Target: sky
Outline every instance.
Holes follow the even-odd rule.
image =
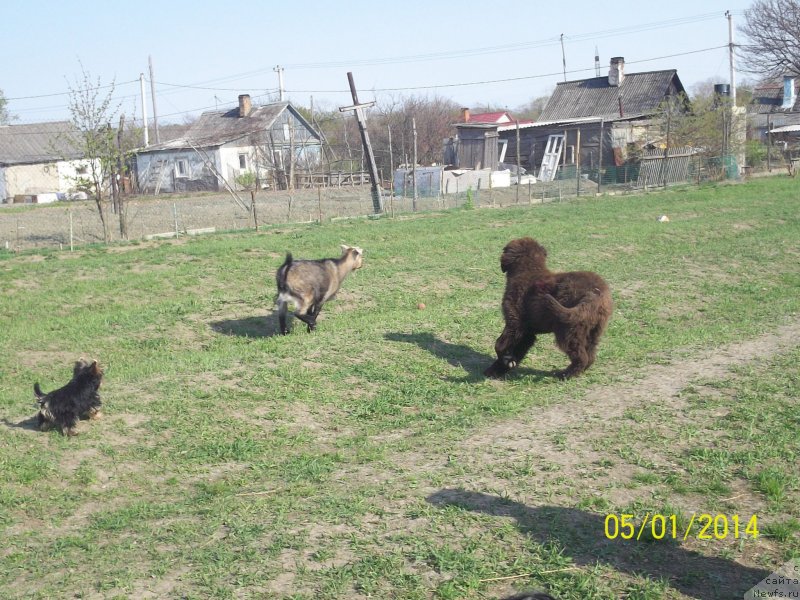
[[[69,119],[69,90],[81,87],[84,71],[104,95],[113,89],[114,106],[140,121],[142,103],[139,74],[146,77],[146,106],[151,120],[153,112],[148,61],[152,59],[159,124],[183,122],[205,111],[235,107],[239,94],[249,93],[257,105],[278,100],[278,66],[283,67],[285,98],[298,105],[329,110],[352,104],[346,73],[352,71],[360,101],[386,103],[407,96],[447,97],[477,113],[489,106],[512,110],[537,97],[550,95],[558,81],[570,80],[595,77],[595,52],[599,57],[601,75],[607,75],[610,57],[624,57],[627,72],[676,69],[687,91],[702,82],[729,83],[728,10],[733,15],[734,43],[744,41],[736,30],[752,0],[690,0],[615,2],[510,0],[500,3],[460,0],[456,2],[407,0],[396,3],[355,0],[343,2],[238,2],[73,0],[5,0],[0,11],[0,84],[15,124]]]

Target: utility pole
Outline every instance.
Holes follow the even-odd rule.
[[[153,110],[154,129],[156,144],[160,143],[157,114],[156,96],[154,76],[153,62],[151,56],[148,57],[149,63],[150,81],[151,87],[151,91]]]
[[[366,103],[359,103],[352,72],[348,72],[347,76],[354,105],[339,108],[340,112],[354,111],[361,135],[364,152],[367,158],[367,163],[369,168],[371,181],[371,189],[373,201],[373,208],[375,213],[379,213],[383,211],[382,200],[379,184],[379,177],[366,125],[366,117],[364,113],[364,109],[375,105],[374,101]]]
[[[142,108],[143,132],[143,139],[145,149],[149,146],[149,140],[147,116],[147,106],[145,90],[145,78],[143,73],[140,73],[140,84]]]
[[[733,32],[732,13],[727,10],[725,14],[728,20],[729,38],[729,53],[731,102],[733,107],[737,106],[736,93],[735,68],[734,62],[735,56],[735,46],[733,36]]]
[[[279,101],[282,102],[284,101],[284,84],[283,73],[284,69],[279,65],[278,65],[272,70],[278,74],[279,97]]]
[[[565,83],[567,81],[566,74],[566,62],[564,44],[564,35],[563,32],[560,36],[560,38],[562,53],[563,74]]]

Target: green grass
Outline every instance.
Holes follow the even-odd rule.
[[[524,588],[546,588],[562,599],[738,597],[779,564],[800,554],[800,429],[797,328],[800,309],[800,231],[797,181],[777,177],[743,185],[682,189],[637,197],[607,197],[530,207],[466,210],[314,226],[295,226],[169,242],[14,255],[1,252],[0,405],[6,427],[0,428],[0,558],[0,596],[7,598],[102,597],[218,598],[493,598]],[[615,313],[594,367],[577,380],[562,383],[547,374],[567,363],[545,335],[516,373],[499,383],[482,378],[503,322],[498,308],[504,285],[497,258],[506,241],[524,235],[534,236],[548,249],[551,269],[599,271],[613,287]],[[326,305],[314,335],[296,324],[291,336],[276,336],[274,272],[288,249],[297,257],[335,256],[341,242],[365,248],[365,267],[346,280],[337,300]],[[76,439],[31,430],[34,381],[48,391],[65,383],[74,359],[97,357],[106,368],[104,421],[81,423]],[[647,514],[673,514],[683,530],[694,513],[758,516],[760,539],[605,540],[605,515],[632,513],[638,526]]]

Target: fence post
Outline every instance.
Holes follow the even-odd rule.
[[[73,228],[73,216],[71,207],[68,211],[69,219],[69,234],[70,252],[74,251],[74,246],[73,239],[74,241]]]
[[[173,202],[173,214],[174,220],[175,236],[177,240],[179,237],[179,233],[178,216],[177,207],[176,203]]]

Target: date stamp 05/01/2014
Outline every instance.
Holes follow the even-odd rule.
[[[693,513],[687,525],[684,517],[680,517],[674,514],[646,513],[640,523],[636,522],[635,515],[622,513],[618,514],[607,514],[605,519],[604,532],[607,539],[639,540],[668,539],[685,541],[690,537],[695,537],[699,540],[755,539],[759,536],[757,515],[746,517],[735,514],[729,515],[723,514]]]

